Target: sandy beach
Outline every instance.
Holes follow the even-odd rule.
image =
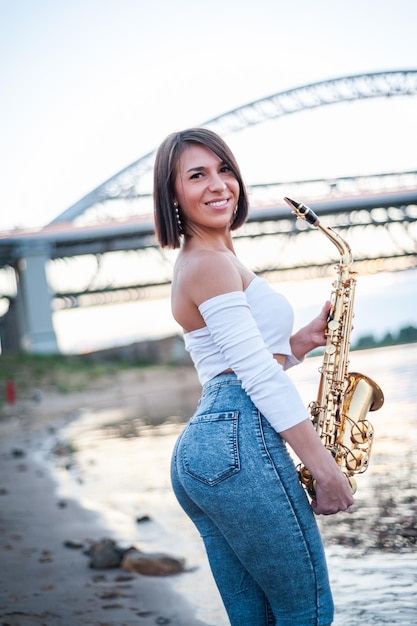
[[[168,624],[182,626],[202,626],[203,622],[194,617],[192,608],[183,597],[173,591],[169,577],[145,576],[120,569],[90,569],[88,557],[79,546],[108,537],[118,541],[95,512],[82,509],[75,501],[58,499],[52,466],[42,463],[36,453],[46,437],[72,420],[83,410],[93,410],[114,406],[128,408],[140,405],[146,407],[146,414],[157,419],[169,394],[171,407],[184,404],[182,394],[199,393],[192,368],[171,369],[167,368],[151,368],[120,372],[113,377],[97,381],[83,391],[66,394],[42,390],[42,399],[20,398],[17,392],[16,404],[4,407],[0,425],[0,547],[1,555],[0,582],[0,623],[4,626],[73,626],[78,625],[111,626]]]
[[[170,624],[180,626],[227,626],[228,622],[211,577],[198,533],[179,511],[169,485],[169,457],[175,434],[193,410],[201,390],[194,371],[190,366],[119,369],[86,383],[80,391],[73,385],[68,393],[59,393],[53,384],[23,391],[17,387],[16,404],[0,407],[0,626],[109,626]],[[383,387],[387,403],[372,418],[377,431],[370,470],[358,478],[357,500],[351,512],[319,519],[327,553],[330,577],[336,603],[335,626],[362,626],[370,624],[393,626],[414,626],[417,622],[417,572],[415,559],[417,499],[414,476],[416,469],[415,387],[416,345],[354,354],[356,370],[370,372]],[[164,577],[133,574],[120,568],[91,569],[83,547],[90,542],[107,538],[148,551],[155,550],[185,559],[187,572]],[[307,402],[316,390],[317,361],[311,358],[293,375]],[[75,467],[62,470],[68,458],[55,445],[73,442],[77,445]],[[148,512],[152,522],[138,525],[136,515]],[[96,506],[82,509],[80,501]]]

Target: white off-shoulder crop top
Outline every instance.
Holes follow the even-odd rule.
[[[284,370],[300,362],[292,354],[290,343],[290,337],[292,333],[294,318],[293,310],[287,299],[281,294],[274,290],[266,280],[260,277],[255,277],[250,283],[244,292],[247,303],[265,344],[271,354],[286,355]],[[189,352],[196,369],[200,381],[203,385],[215,376],[231,367],[214,341],[207,325],[201,328],[184,334],[185,349]]]

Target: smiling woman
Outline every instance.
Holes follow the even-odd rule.
[[[197,144],[189,147],[180,157],[178,170],[176,175],[174,188],[175,192],[174,206],[183,231],[192,235],[195,229],[198,231],[200,221],[203,220],[203,227],[213,228],[217,226],[221,227],[226,219],[228,226],[233,220],[237,207],[239,195],[239,185],[235,175],[227,164],[209,149]],[[220,218],[213,224],[213,217]]]
[[[290,625],[329,626],[333,618],[333,606],[322,542],[313,513],[330,514],[345,510],[354,502],[349,485],[312,427],[299,394],[285,370],[301,361],[308,352],[324,344],[328,304],[324,305],[321,314],[293,335],[293,312],[289,302],[263,279],[256,276],[236,255],[232,232],[245,222],[248,211],[248,199],[238,164],[226,143],[212,131],[196,128],[170,134],[157,151],[154,174],[154,192],[156,233],[161,247],[180,248],[174,269],[171,298],[173,316],[183,330],[185,345],[193,360],[203,389],[197,410],[177,440],[172,459],[171,474],[173,488],[179,502],[198,529],[203,539],[212,571],[232,626],[271,626],[276,623]],[[285,442],[289,443],[298,457],[317,479],[316,497],[310,503],[299,481],[293,460],[288,453]],[[298,582],[302,576],[306,590],[300,602]]]
[[[180,237],[185,234],[185,225],[180,221],[189,219],[185,212],[188,205],[197,193],[198,201],[214,203],[218,202],[218,188],[213,190],[210,186],[220,186],[222,192],[227,191],[226,195],[220,198],[221,203],[226,200],[227,207],[232,207],[233,211],[229,217],[230,230],[234,230],[243,224],[248,214],[248,198],[238,165],[233,154],[225,143],[214,133],[201,129],[192,129],[179,133],[174,133],[160,146],[154,169],[155,230],[161,247],[179,248],[181,241]],[[181,207],[179,203],[180,198],[186,199],[187,206]],[[186,193],[188,187],[193,195],[187,198]],[[204,198],[200,197],[204,191],[204,186],[207,187]],[[164,180],[163,176],[168,176],[169,185]]]

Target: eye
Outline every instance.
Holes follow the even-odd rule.
[[[201,178],[203,174],[201,173],[203,172],[196,172],[190,176],[190,179],[197,179]]]
[[[220,172],[225,173],[233,173],[229,165],[225,164],[223,164],[220,169]]]

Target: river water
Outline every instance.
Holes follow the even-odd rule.
[[[385,396],[384,406],[368,416],[376,431],[369,470],[357,477],[358,488],[354,507],[348,512],[318,519],[323,535],[336,607],[335,626],[417,625],[417,386],[415,380],[417,369],[417,344],[351,353],[351,371],[359,371],[373,378],[381,387]],[[84,506],[100,511],[109,527],[117,536],[121,545],[135,545],[145,551],[161,551],[187,559],[187,572],[171,578],[174,587],[196,607],[196,616],[211,626],[228,626],[228,622],[208,566],[201,540],[191,523],[179,507],[172,493],[169,480],[170,455],[176,439],[183,426],[179,418],[171,416],[157,425],[124,416],[122,411],[84,414],[60,433],[60,438],[75,448],[71,471],[58,469],[60,496],[77,498]],[[321,357],[310,358],[289,372],[307,405],[316,395]],[[300,594],[304,584],[300,580]]]

